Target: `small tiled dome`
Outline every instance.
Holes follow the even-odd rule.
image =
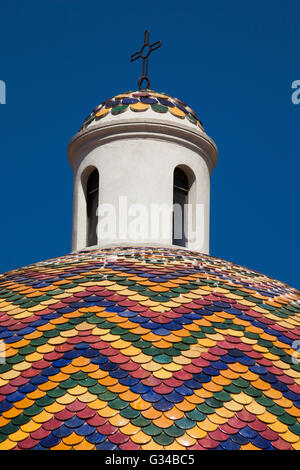
[[[123,93],[118,95],[105,101],[95,108],[89,116],[85,120],[80,130],[82,130],[98,124],[99,121],[106,117],[118,116],[123,113],[134,113],[143,114],[147,115],[155,113],[156,117],[160,116],[162,119],[164,115],[175,121],[179,119],[184,120],[187,125],[191,124],[198,127],[203,131],[203,127],[196,113],[188,106],[183,102],[164,93],[151,90],[140,90]]]
[[[300,314],[299,291],[259,273],[210,256],[182,249],[141,247],[85,250],[18,269],[0,276],[0,338],[5,346],[6,355],[0,368],[0,449],[223,449],[300,449],[300,367],[294,341],[300,338]]]

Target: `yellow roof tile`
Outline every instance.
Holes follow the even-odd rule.
[[[8,438],[4,441],[0,443],[0,450],[12,450],[15,446],[16,448],[17,442],[13,441]]]
[[[141,411],[141,413],[145,418],[153,420],[159,417],[163,414],[161,411],[157,410],[152,406],[151,405],[148,409],[144,410]]]
[[[25,398],[19,401],[14,403],[14,406],[19,409],[23,410],[29,407],[34,404],[34,400],[30,399],[27,397],[25,397]]]
[[[62,396],[57,398],[56,401],[60,404],[66,405],[73,402],[76,398],[76,397],[71,395],[67,393],[66,394]]]
[[[141,428],[132,424],[130,422],[124,426],[121,427],[120,430],[123,434],[130,436],[135,434],[139,432]]]
[[[80,443],[84,438],[85,437],[77,435],[75,432],[71,432],[73,433],[66,437],[65,437],[62,439],[65,444],[68,445],[73,446]]]
[[[150,441],[145,444],[142,444],[141,447],[142,450],[147,450],[152,451],[159,450],[163,450],[163,446],[162,446],[158,444],[151,438]]]
[[[136,400],[139,396],[139,394],[132,392],[129,390],[126,391],[121,393],[119,393],[119,397],[123,400],[127,402],[131,402]]]
[[[203,431],[205,430],[199,428],[199,426],[195,425],[193,428],[186,430],[186,433],[193,438],[197,439],[201,439],[205,437],[207,435],[207,431]]]
[[[186,400],[188,399],[184,399],[184,401],[180,403],[176,403],[175,407],[182,411],[191,411],[195,408],[195,404],[194,404],[190,402]]]
[[[82,395],[87,392],[87,387],[83,387],[79,385],[76,385],[75,387],[68,389],[68,393],[75,396]]]
[[[129,423],[129,419],[125,418],[118,414],[117,414],[114,416],[109,418],[109,422],[114,426],[121,428],[123,426],[124,426]]]
[[[96,448],[97,447],[93,444],[89,442],[85,439],[83,439],[79,444],[73,445],[73,449],[76,450],[85,450],[83,451],[91,450],[95,450]]]
[[[97,397],[97,396],[87,391],[83,394],[78,396],[79,401],[83,402],[84,403],[89,403],[94,401]]]
[[[161,416],[153,420],[153,423],[160,428],[164,429],[169,428],[172,424],[173,426],[173,420],[169,418],[164,414],[161,415]]]
[[[154,371],[153,372],[153,376],[154,376],[161,379],[167,379],[172,377],[172,372],[168,371],[163,368],[162,369]]]
[[[102,401],[97,398],[95,400],[89,403],[89,408],[91,408],[97,410],[101,410],[107,406],[107,402],[106,401]],[[102,415],[102,410],[101,413]]]
[[[38,423],[32,420],[29,421],[29,422],[25,424],[20,426],[20,428],[23,432],[27,433],[31,433],[41,428],[42,424],[43,423]]]
[[[151,403],[145,401],[143,398],[139,397],[138,399],[131,403],[131,407],[134,409],[139,410],[144,410],[148,409],[151,405]]]
[[[118,412],[118,410],[113,409],[108,406],[105,406],[105,407],[101,409],[101,416],[109,418],[115,416]],[[90,404],[89,405],[90,407]]]
[[[285,432],[280,434],[280,437],[286,441],[290,443],[297,443],[300,439],[300,437],[297,435],[293,433],[289,430],[288,430]]]
[[[131,440],[136,443],[139,444],[145,444],[151,440],[151,436],[150,436],[146,434],[142,431],[139,431],[139,432],[131,436]]]
[[[51,450],[71,450],[73,446],[67,445],[62,441],[61,441],[55,446],[51,447]]]
[[[19,430],[11,434],[10,434],[9,438],[11,441],[18,442],[23,440],[27,438],[29,434],[25,432],[20,429]]]
[[[187,447],[189,447],[195,444],[196,443],[196,439],[192,437],[186,432],[185,434],[176,438],[176,441],[181,445],[186,448]]]
[[[13,418],[21,414],[22,412],[22,410],[17,408],[13,406],[13,407],[6,411],[2,413],[2,416],[9,419]]]

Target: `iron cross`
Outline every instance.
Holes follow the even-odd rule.
[[[149,32],[147,29],[144,34],[144,43],[140,51],[137,52],[131,55],[131,62],[132,62],[140,58],[142,58],[143,62],[143,70],[142,75],[138,80],[138,85],[141,90],[143,81],[147,81],[147,84],[146,89],[150,89],[150,80],[148,76],[148,60],[150,55],[152,51],[161,47],[161,41],[158,41],[150,45],[149,40]]]

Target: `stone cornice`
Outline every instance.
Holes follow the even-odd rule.
[[[94,126],[78,132],[71,140],[68,146],[68,156],[71,165],[74,169],[77,158],[84,153],[100,145],[120,139],[136,138],[166,140],[164,141],[174,142],[189,148],[198,153],[205,159],[211,173],[217,161],[218,153],[217,147],[213,140],[204,133],[199,130],[194,129],[164,120],[152,119],[126,119],[110,121],[106,123],[101,123],[101,126]]]

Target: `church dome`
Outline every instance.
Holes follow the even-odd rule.
[[[300,302],[299,291],[257,272],[214,257],[184,249],[137,247],[87,249],[11,271],[0,276],[0,338],[5,349],[0,367],[0,449],[143,449],[147,450],[172,449],[300,449],[300,370],[295,340],[299,339],[300,325]]]
[[[85,120],[80,130],[89,130],[95,126],[115,120],[115,117],[128,119],[133,117],[137,119],[153,118],[163,120],[175,121],[178,125],[181,120],[181,124],[190,127],[198,128],[201,132],[204,132],[203,126],[195,112],[187,105],[184,102],[165,93],[148,90],[144,90],[132,91],[119,94],[105,101],[96,107],[92,112]]]

